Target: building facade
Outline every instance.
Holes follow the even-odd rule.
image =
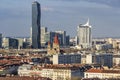
[[[58,35],[59,37],[60,45],[65,46],[66,46],[66,31],[55,31]]]
[[[19,67],[18,70],[18,75],[21,76],[35,76],[39,77],[37,76],[45,77],[49,78],[53,80],[71,80],[71,78],[76,77],[83,77],[83,71],[80,70],[82,69],[78,66],[75,67],[67,65],[46,65],[45,67],[41,67],[28,65],[23,65]]]
[[[45,35],[45,41],[46,43],[50,41],[50,43],[53,43],[55,35],[57,34],[60,46],[63,47],[64,46],[68,46],[69,44],[69,36],[66,36],[66,32],[64,31],[56,31],[54,32],[47,32]]]
[[[47,51],[48,55],[59,54],[60,54],[60,47],[59,42],[57,34],[54,38],[53,44],[52,45],[49,41],[48,44]]]
[[[40,40],[41,37],[41,33],[40,28],[41,24],[40,23],[41,15],[41,11],[40,4],[36,1],[35,0],[32,4],[32,48],[37,49],[41,47],[41,43],[40,45],[41,39]]]
[[[46,43],[45,39],[45,35],[47,32],[47,27],[41,27],[41,46],[44,47],[45,47]]]
[[[112,53],[97,53],[99,54],[95,53],[97,54],[90,54],[86,55],[86,64],[100,64],[104,66],[108,66],[110,69],[113,65],[113,57]]]
[[[53,55],[53,64],[77,64],[81,63],[81,54],[76,54],[78,53],[74,54],[59,54]]]
[[[111,70],[97,69],[91,69],[85,72],[84,73],[84,77],[87,78],[95,78],[106,79],[110,79],[111,77],[111,80],[117,79],[118,80],[120,79],[120,71],[118,70]]]
[[[89,19],[88,22],[85,24],[84,25],[80,24],[77,28],[77,45],[78,45],[82,48],[87,48],[91,47],[92,42],[91,37],[91,26],[89,24]]]
[[[3,43],[2,44],[3,48],[10,49],[18,49],[18,40],[13,38],[7,37],[5,38],[3,38]]]
[[[2,48],[2,34],[0,32],[0,48]]]

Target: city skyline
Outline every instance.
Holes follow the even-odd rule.
[[[90,20],[90,25],[92,25],[92,33],[93,37],[119,37],[120,33],[119,32],[119,28],[120,22],[119,24],[120,18],[120,9],[119,11],[120,6],[119,6],[116,4],[118,0],[115,0],[114,2],[111,0],[109,1],[112,1],[112,4],[108,3],[110,4],[106,3],[105,0],[99,1],[91,0],[82,1],[84,0],[50,0],[52,1],[46,0],[36,0],[41,4],[42,12],[42,26],[49,27],[47,28],[51,31],[60,30],[68,31],[66,32],[71,36],[75,36],[77,35],[76,31],[79,24],[84,24],[87,20],[88,17]],[[1,27],[0,32],[1,33],[6,36],[30,36],[31,18],[31,3],[35,0],[22,0],[18,1],[14,0],[11,1],[7,0],[1,0],[0,7],[1,14],[0,17],[0,23]],[[20,5],[18,4],[22,4],[22,6]]]

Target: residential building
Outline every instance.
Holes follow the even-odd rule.
[[[3,48],[8,49],[18,49],[18,40],[13,38],[7,37],[5,38],[3,38],[3,43],[2,44]]]
[[[115,66],[119,66],[120,64],[120,54],[116,54],[118,55],[113,55],[113,65]]]
[[[6,77],[0,77],[0,80],[53,80],[48,78],[42,77],[34,77],[22,76],[24,77],[18,76],[8,76]]]
[[[41,15],[41,11],[40,4],[36,1],[35,0],[32,4],[32,48],[37,49],[39,49],[41,46],[40,41],[41,43],[41,38],[40,40],[41,37],[41,33],[40,28],[41,24],[40,23]]]
[[[89,19],[86,24],[82,25],[84,24],[80,24],[77,28],[77,45],[78,45],[82,48],[90,48],[92,44],[91,31],[91,26],[89,24]]]
[[[112,70],[98,69],[93,69],[93,68],[85,72],[84,73],[84,77],[87,78],[94,78],[107,79],[111,79],[109,78],[113,79],[113,78],[118,80],[119,78],[120,80],[120,70]]]
[[[81,69],[78,67],[70,67],[64,66],[66,67],[52,67],[44,68],[42,71],[42,77],[47,77],[52,79],[53,80],[71,80],[71,78],[76,77],[82,77],[83,76],[83,72],[79,70]]]
[[[100,64],[104,66],[108,66],[110,69],[113,65],[113,57],[112,53],[97,53],[95,54],[90,54],[86,55],[86,64]]]
[[[19,76],[32,76],[30,74],[32,66],[33,65],[29,65],[25,64],[23,65],[18,68],[18,72]]]
[[[71,54],[59,54],[53,55],[53,64],[77,64],[81,63],[81,54],[75,53]]]
[[[82,70],[83,65],[82,67],[82,65],[80,66],[65,65],[45,65],[44,67],[38,66],[24,65],[23,65],[19,67],[18,70],[18,75],[21,76],[38,76],[45,77],[49,78],[53,80],[71,80],[71,78],[76,77],[83,77],[83,73],[84,74]]]

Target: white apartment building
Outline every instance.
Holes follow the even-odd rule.
[[[41,74],[42,72],[42,77],[48,77],[52,79],[53,80],[71,80],[71,78],[76,77],[82,77],[83,76],[83,72],[81,72],[79,67],[75,67],[71,66],[73,67],[69,66],[62,66],[58,65],[60,66],[53,66],[45,68],[43,68]]]
[[[21,76],[30,76],[31,69],[32,65],[25,65],[25,64],[21,66],[18,68],[18,75]]]
[[[120,65],[120,55],[119,54],[117,55],[113,55],[113,65],[115,66]]]
[[[53,64],[70,64],[81,63],[81,54],[75,53],[71,54],[59,54],[53,55]]]
[[[97,69],[91,69],[85,72],[84,73],[84,78],[98,78],[102,79],[109,78],[120,78],[120,70],[111,70]]]
[[[53,80],[71,80],[71,78],[76,77],[83,77],[83,73],[84,74],[81,70],[80,72],[80,67],[78,66],[64,65],[48,65],[50,66],[47,65],[43,67],[38,67],[34,66],[34,67],[30,65],[22,65],[24,66],[20,66],[18,70],[18,75],[21,76],[38,76],[45,77],[49,78]]]

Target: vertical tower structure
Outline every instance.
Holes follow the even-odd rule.
[[[36,1],[35,0],[32,4],[32,47],[35,49],[39,49],[41,46],[41,42],[40,44],[41,40],[41,30],[40,32],[41,26],[41,22],[40,24],[41,16],[41,11],[40,4]]]
[[[91,31],[91,26],[89,24],[89,18],[87,22],[85,23],[87,24],[82,25],[84,24],[80,24],[77,29],[77,45],[81,46],[83,48],[87,48],[91,47],[92,42]]]

